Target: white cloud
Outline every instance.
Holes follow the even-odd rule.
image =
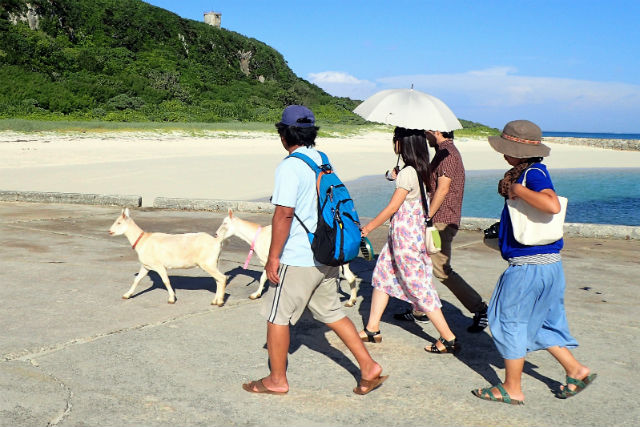
[[[483,76],[502,76],[506,75],[510,73],[514,73],[518,70],[514,67],[502,66],[502,67],[498,66],[482,70],[469,71],[468,74],[472,75]]]
[[[377,80],[380,85],[386,87],[402,87],[413,82],[417,89],[432,92],[454,93],[461,97],[465,97],[477,105],[501,105],[508,107],[527,105],[536,105],[551,102],[556,102],[583,109],[598,108],[605,106],[615,106],[620,104],[640,106],[640,86],[631,84],[611,82],[600,82],[551,77],[518,76],[508,72],[500,73],[485,70],[457,74],[441,75],[421,75],[389,77]]]
[[[354,99],[365,99],[379,90],[412,86],[440,98],[461,118],[481,122],[501,128],[504,123],[515,118],[528,118],[540,124],[543,129],[554,130],[603,132],[640,132],[640,124],[637,119],[640,114],[640,85],[616,82],[602,82],[554,77],[523,76],[517,74],[518,70],[510,66],[497,66],[490,68],[452,74],[429,74],[392,76],[378,79],[374,82],[359,79],[346,73],[330,72],[311,74],[313,82],[333,95],[350,97]]]
[[[323,71],[325,72],[311,73],[308,75],[309,81],[317,85],[330,94],[335,96],[348,97],[354,99],[363,99],[376,91],[376,84],[366,80],[361,80],[345,72],[333,71]]]
[[[312,82],[318,84],[335,83],[356,84],[360,84],[367,81],[360,80],[349,74],[343,72],[331,71],[324,71],[326,72],[314,73],[310,73],[309,76]]]

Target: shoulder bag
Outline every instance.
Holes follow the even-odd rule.
[[[422,203],[425,214],[425,225],[424,238],[426,250],[429,255],[437,253],[441,251],[441,239],[438,231],[433,224],[432,220],[428,217],[429,213],[429,204],[425,192],[423,181],[418,172],[416,171],[418,178]]]
[[[558,197],[561,207],[560,213],[554,214],[549,214],[533,207],[525,201],[520,198],[507,200],[507,204],[513,230],[514,238],[521,244],[530,246],[537,245],[545,245],[555,242],[563,237],[563,229],[568,199],[559,195]],[[526,175],[530,169],[536,169],[545,174],[543,170],[536,168],[529,168],[524,173],[522,185],[526,186]]]

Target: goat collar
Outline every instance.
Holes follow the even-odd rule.
[[[132,246],[132,249],[135,250],[136,246],[139,242],[143,236],[144,234],[144,230],[138,237]]]
[[[258,237],[263,227],[259,226],[257,230],[251,245],[250,250],[244,264],[243,269],[247,269],[249,263],[252,256],[254,252],[255,245]]]

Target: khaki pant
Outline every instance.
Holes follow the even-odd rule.
[[[450,264],[452,249],[452,242],[458,231],[456,227],[442,223],[435,223],[435,227],[439,230],[441,241],[441,252],[431,255],[433,267],[433,273],[456,297],[472,314],[480,311],[485,307],[481,296],[458,274],[453,270]]]

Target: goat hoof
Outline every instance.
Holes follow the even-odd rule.
[[[262,296],[259,294],[252,294],[248,297],[252,300],[258,299]]]
[[[168,300],[168,304],[175,304],[176,301],[174,300]]]
[[[129,296],[125,295],[124,295],[123,294],[122,299],[126,299],[124,300],[129,299]]]
[[[347,301],[345,304],[346,307],[353,307],[355,304],[355,302]]]

